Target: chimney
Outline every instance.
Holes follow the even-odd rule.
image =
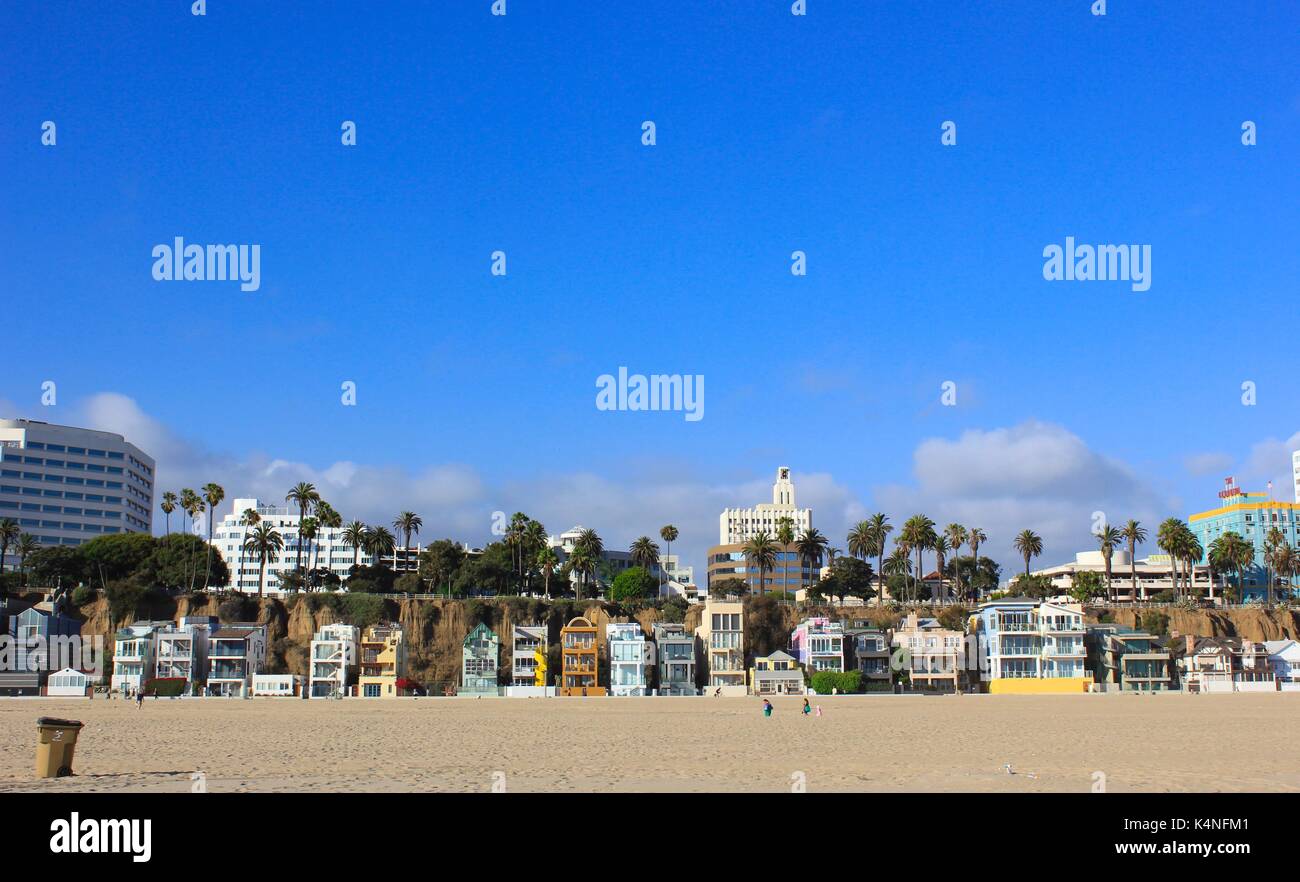
[[[1196,639],[1195,635],[1189,634],[1186,637],[1186,652],[1192,655],[1195,651],[1195,645]]]
[[[916,630],[918,627],[918,616],[916,612],[909,612],[907,620],[907,626],[908,630]]]

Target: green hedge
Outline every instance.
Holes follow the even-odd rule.
[[[831,694],[837,690],[841,694],[850,694],[862,692],[862,680],[860,671],[851,671],[842,673],[829,671],[821,671],[813,674],[811,680],[811,685],[814,691],[821,696]]]
[[[153,678],[145,682],[142,691],[146,695],[156,695],[160,697],[177,697],[183,694],[187,681],[183,678]]]

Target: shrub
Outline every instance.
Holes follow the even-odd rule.
[[[345,623],[364,629],[383,620],[385,616],[385,601],[383,597],[373,594],[348,593],[342,596],[339,612],[341,617]]]
[[[811,686],[818,695],[826,695],[836,692],[844,694],[858,693],[862,691],[862,682],[860,672],[855,670],[846,672],[820,671],[813,674],[811,680]]]
[[[78,608],[97,600],[97,592],[93,589],[84,585],[80,585],[71,593],[71,603]]]
[[[232,596],[221,603],[218,608],[218,617],[221,622],[225,623],[256,620],[258,610],[258,604],[254,599],[240,596]]]
[[[146,681],[142,688],[142,692],[147,695],[156,695],[162,697],[176,697],[183,694],[187,682],[185,678],[153,678]]]
[[[1153,635],[1160,636],[1166,636],[1169,622],[1169,615],[1155,610],[1144,611],[1139,620],[1140,627]]]
[[[116,622],[136,618],[138,608],[146,596],[147,590],[144,586],[134,582],[124,581],[107,583],[106,592],[109,602],[109,610],[111,619]]]

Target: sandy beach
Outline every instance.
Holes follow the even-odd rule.
[[[317,701],[285,700],[147,700],[142,710],[125,701],[0,700],[0,791],[190,791],[192,772],[203,772],[208,792],[257,791],[491,791],[495,780],[509,791],[787,791],[802,780],[809,791],[1087,792],[1101,771],[1108,791],[1300,791],[1300,769],[1287,751],[1300,733],[1300,695],[1166,695],[846,697],[820,699],[824,716],[803,718],[796,698],[777,699],[774,717],[764,719],[756,699],[434,699]],[[39,780],[32,775],[37,716],[69,717],[86,723],[77,747],[74,778]]]

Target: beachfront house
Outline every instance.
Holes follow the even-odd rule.
[[[252,694],[256,697],[276,697],[293,698],[301,696],[304,678],[299,675],[285,674],[269,674],[259,673],[252,676]]]
[[[251,693],[252,678],[265,664],[267,645],[267,630],[265,625],[249,623],[236,623],[220,627],[210,635],[208,653],[207,695],[229,697],[245,697]]]
[[[755,658],[749,676],[749,690],[751,695],[801,695],[806,693],[804,674],[797,660],[786,652],[778,650],[768,656]]]
[[[606,630],[609,665],[609,692],[615,696],[644,696],[648,694],[648,676],[654,665],[654,644],[647,640],[638,622],[626,622],[608,624]]]
[[[463,641],[462,662],[462,682],[457,694],[481,696],[498,696],[499,637],[481,621],[470,632]]]
[[[114,640],[113,670],[110,680],[110,689],[125,694],[141,691],[145,683],[155,677],[157,645],[157,636],[162,630],[172,627],[172,622],[137,622],[118,630]]]
[[[80,622],[62,614],[52,603],[43,602],[17,613],[9,615],[7,625],[9,641],[3,665],[0,669],[0,696],[37,696],[47,684],[50,674],[67,666],[83,664],[83,660],[76,657],[84,651],[80,641]]]
[[[396,697],[405,694],[406,649],[401,628],[394,624],[378,624],[367,628],[360,638],[358,690],[360,696],[365,698]]]
[[[192,694],[196,684],[203,683],[207,679],[209,635],[220,628],[219,621],[216,617],[200,616],[187,616],[180,619],[176,625],[169,624],[161,627],[155,632],[155,677],[162,679],[180,679],[186,682],[185,693]]]
[[[50,674],[44,693],[48,697],[85,697],[91,694],[92,678],[88,673],[71,668],[66,668]]]
[[[744,609],[741,601],[710,599],[706,602],[700,624],[695,631],[705,669],[704,673],[707,694],[742,696],[747,692],[743,633]]]
[[[546,683],[546,663],[547,633],[544,625],[530,626],[515,625],[512,630],[512,687],[544,687]]]
[[[1173,683],[1171,655],[1158,637],[1150,633],[1112,624],[1088,625],[1086,636],[1088,655],[1096,682],[1104,684],[1105,688],[1123,691],[1161,691],[1170,689]]]
[[[1185,691],[1203,693],[1277,691],[1277,684],[1269,653],[1264,644],[1235,637],[1201,637],[1186,635],[1182,639],[1173,641],[1170,651],[1182,687]]]
[[[674,696],[697,695],[696,681],[695,642],[693,636],[687,632],[682,624],[670,623],[655,623],[653,627],[657,673],[657,696]]]
[[[846,669],[859,671],[865,692],[887,690],[892,687],[890,632],[868,625],[845,629]]]
[[[579,696],[604,695],[606,690],[598,685],[598,661],[597,628],[585,617],[576,617],[561,629],[561,671],[560,694],[564,696]]]
[[[911,689],[918,690],[952,692],[960,691],[966,684],[964,642],[965,632],[944,627],[937,619],[919,616],[914,612],[909,614],[900,627],[893,632],[892,646],[902,651],[899,658],[902,671],[906,673]]]
[[[983,688],[992,693],[1051,693],[1088,691],[1093,681],[1086,667],[1085,631],[1082,608],[1078,604],[1045,602],[1026,597],[1009,597],[981,604],[972,620],[979,653],[980,681]]]
[[[824,671],[843,673],[846,669],[846,641],[842,623],[832,621],[826,617],[812,617],[799,624],[792,632],[790,643],[793,656],[811,674]]]
[[[1269,655],[1269,660],[1279,689],[1288,691],[1300,689],[1300,643],[1290,639],[1265,641],[1264,646]]]
[[[324,626],[315,633],[310,645],[310,698],[344,697],[348,695],[359,653],[359,629],[352,625],[335,623]]]

